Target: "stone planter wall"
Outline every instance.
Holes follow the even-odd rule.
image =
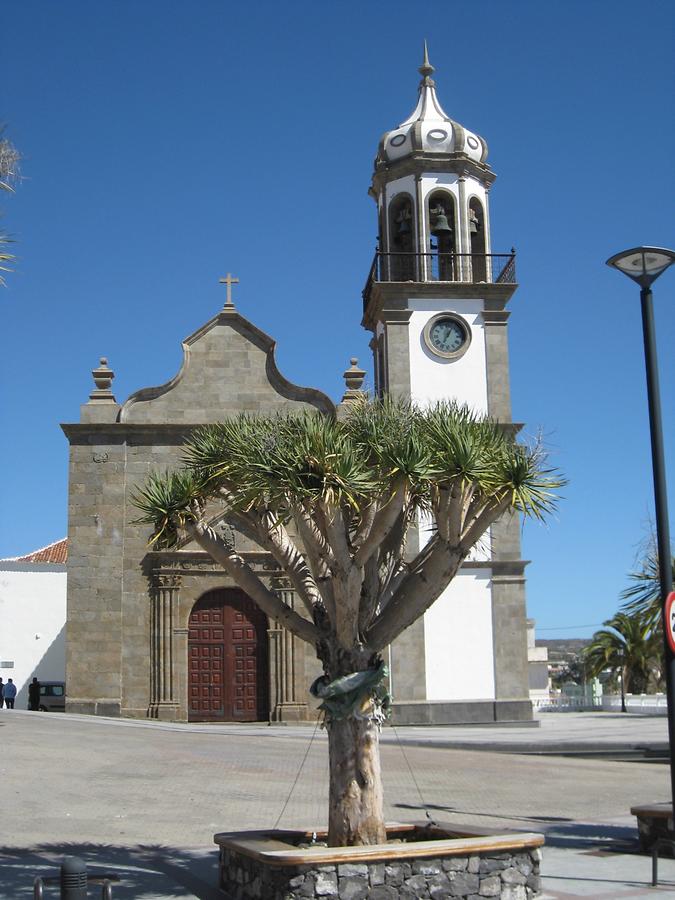
[[[220,886],[227,900],[375,900],[418,900],[447,898],[525,900],[535,897],[540,889],[539,867],[543,837],[535,834],[448,838],[445,831],[440,839],[354,848],[311,847],[300,850],[295,844],[299,836],[311,840],[311,834],[283,832],[215,835],[215,840],[220,846]],[[390,836],[396,838],[396,828],[388,829]]]

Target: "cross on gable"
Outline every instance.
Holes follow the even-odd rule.
[[[226,284],[226,306],[233,306],[231,293],[232,285],[239,283],[239,279],[234,277],[228,272],[226,277],[221,277],[218,282]]]

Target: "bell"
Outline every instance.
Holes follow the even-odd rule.
[[[431,233],[435,236],[439,237],[448,236],[453,232],[448,222],[447,216],[443,213],[437,215],[431,229]]]
[[[398,236],[404,236],[410,234],[411,230],[410,223],[409,219],[403,218],[400,222],[398,226],[397,232]]]

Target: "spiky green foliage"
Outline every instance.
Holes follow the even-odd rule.
[[[621,597],[623,601],[622,610],[631,615],[638,614],[655,630],[661,628],[663,599],[661,593],[659,566],[656,548],[651,548],[642,562],[640,570],[629,575],[632,584],[622,592]],[[673,579],[675,580],[675,556],[672,560]]]
[[[661,642],[658,635],[645,618],[637,614],[631,615],[620,612],[604,623],[604,628],[594,634],[590,644],[584,649],[583,656],[588,676],[597,677],[603,671],[609,670],[614,674],[622,674],[625,692],[642,693],[647,691],[650,679],[658,677],[661,657]]]
[[[4,250],[4,248],[13,241],[6,234],[0,233],[0,272],[8,272],[12,271],[12,264],[16,259],[15,255]],[[4,276],[0,275],[0,286],[4,286],[6,283]]]
[[[184,447],[182,472],[164,476],[155,474],[134,501],[144,514],[142,521],[153,523],[155,539],[170,545],[187,519],[194,516],[193,502],[220,498],[230,510],[246,511],[264,506],[284,520],[297,503],[309,508],[318,503],[343,508],[355,529],[363,512],[376,499],[384,499],[396,483],[406,484],[408,516],[418,509],[431,509],[434,491],[458,483],[469,490],[472,504],[507,501],[509,507],[540,519],[555,505],[555,492],[563,480],[544,465],[541,450],[516,443],[502,427],[457,405],[441,403],[422,410],[405,401],[358,402],[343,422],[311,411],[296,415],[256,416],[241,414],[216,425],[205,426],[195,432]]]
[[[159,547],[171,547],[175,545],[188,517],[193,518],[198,514],[198,510],[205,494],[204,485],[198,474],[186,468],[185,470],[163,474],[151,473],[145,485],[137,489],[132,496],[132,503],[144,513],[137,521],[142,524],[149,524],[153,527],[152,543]]]
[[[470,485],[475,496],[497,500],[508,499],[509,506],[513,509],[541,520],[552,510],[556,501],[555,491],[563,482],[557,472],[545,466],[545,457],[540,444],[530,447],[515,442],[503,427],[489,419],[478,416],[464,406],[443,402],[433,406],[421,416],[421,424],[428,448],[435,463],[434,484],[448,486],[458,481],[463,486]]]

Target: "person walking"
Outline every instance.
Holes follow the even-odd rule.
[[[4,688],[4,699],[7,709],[14,709],[14,705],[17,689],[11,678],[9,678]]]
[[[5,686],[2,678],[0,676],[0,708],[1,710],[4,704],[4,688]]]
[[[41,686],[36,676],[32,680],[28,688],[29,708],[32,711],[39,711],[40,703],[40,690]]]

